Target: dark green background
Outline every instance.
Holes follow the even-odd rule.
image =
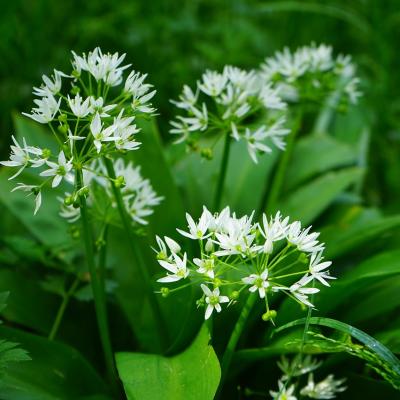
[[[69,50],[87,51],[99,45],[106,51],[126,52],[128,61],[137,69],[148,73],[158,92],[155,102],[160,112],[159,122],[164,139],[168,140],[168,122],[174,110],[168,99],[176,97],[183,83],[192,84],[206,68],[220,68],[228,63],[248,68],[257,67],[264,57],[286,45],[292,48],[315,41],[332,44],[337,52],[350,53],[358,64],[362,80],[362,89],[365,95],[361,105],[371,131],[370,168],[364,189],[370,204],[383,206],[389,211],[395,211],[400,190],[400,172],[399,159],[400,139],[399,124],[400,118],[399,75],[400,2],[396,0],[310,1],[196,0],[176,1],[153,0],[149,1],[97,0],[86,1],[22,0],[9,1],[1,0],[0,33],[0,127],[1,135],[0,150],[3,160],[6,156],[10,135],[13,131],[12,113],[30,110],[32,100],[31,87],[39,84],[41,75],[50,73],[53,68],[68,69]]]

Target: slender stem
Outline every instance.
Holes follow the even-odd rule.
[[[262,203],[260,207],[260,215],[263,211],[266,213],[274,213],[276,209],[286,172],[293,150],[296,137],[301,127],[301,123],[302,115],[299,110],[295,118],[294,125],[288,137],[287,142],[286,148],[281,157],[270,187],[266,186],[264,194],[262,199]]]
[[[104,158],[105,163],[108,174],[112,181],[112,186],[115,199],[122,223],[133,253],[134,258],[137,264],[145,286],[148,292],[148,296],[153,313],[154,319],[159,327],[159,337],[163,345],[166,344],[168,337],[168,330],[155,293],[152,287],[153,287],[152,280],[147,267],[137,246],[135,234],[134,234],[131,223],[131,218],[127,213],[120,188],[115,185],[116,176],[112,160],[108,158]]]
[[[214,211],[219,211],[220,206],[221,204],[223,189],[226,177],[229,158],[231,140],[229,131],[227,132],[225,138],[223,153],[220,167],[219,176],[216,188],[214,200]]]
[[[250,313],[257,299],[257,294],[250,293],[242,309],[238,319],[235,325],[231,335],[224,354],[222,359],[221,368],[221,377],[219,389],[218,393],[220,393],[227,376],[228,371],[237,345],[242,333],[244,329]]]
[[[108,325],[108,321],[105,295],[95,264],[93,239],[89,221],[86,200],[84,196],[82,196],[80,209],[81,215],[83,236],[86,253],[86,259],[90,275],[98,327],[102,346],[104,354],[107,371],[110,381],[117,391],[117,375],[115,367]],[[81,189],[83,186],[83,175],[81,169],[77,169],[76,174],[77,190]]]
[[[71,286],[67,292],[63,294],[63,299],[57,312],[56,317],[53,324],[49,334],[47,338],[51,341],[54,340],[56,336],[63,317],[71,296],[72,296],[76,289],[79,284],[79,278],[76,278]]]

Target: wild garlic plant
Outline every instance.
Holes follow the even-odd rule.
[[[313,43],[309,46],[300,47],[293,52],[286,48],[281,51],[276,52],[274,56],[266,58],[264,62],[260,67],[260,73],[265,82],[272,83],[279,91],[280,96],[288,103],[297,103],[306,101],[321,103],[332,93],[339,91],[340,95],[341,109],[350,104],[355,104],[361,95],[358,87],[360,80],[355,74],[356,68],[350,56],[338,55],[335,59],[332,47],[324,44],[317,45]]]
[[[171,101],[182,112],[171,123],[172,127],[169,133],[180,136],[175,143],[186,142],[191,150],[199,152],[204,158],[209,159],[213,157],[215,147],[223,138],[224,142],[222,153],[220,169],[214,197],[214,211],[219,210],[228,166],[230,149],[232,140],[245,142],[250,156],[254,163],[258,162],[258,153],[271,153],[274,148],[281,150],[285,150],[285,137],[290,131],[286,125],[287,104],[281,99],[277,89],[273,88],[271,83],[260,79],[259,74],[252,70],[248,71],[232,66],[225,66],[222,72],[207,70],[196,84],[195,90],[185,85],[182,93],[177,101]]]
[[[131,161],[126,163],[123,157],[114,160],[114,165],[115,173],[117,177],[114,184],[121,188],[121,192],[127,214],[132,219],[132,224],[136,226],[148,224],[147,217],[153,214],[155,205],[156,207],[164,199],[155,192],[149,180],[142,177],[140,166],[135,167]],[[96,214],[104,219],[111,210],[116,211],[117,205],[113,195],[111,182],[107,174],[107,170],[104,162],[100,159],[96,159],[83,173],[83,182],[85,187],[90,188],[97,194],[87,198],[87,204],[91,209],[95,203],[96,209],[96,213],[93,210],[92,214]],[[76,207],[77,197],[67,192],[65,198],[60,197],[61,206],[60,215],[72,224],[80,219],[80,212],[79,207]]]
[[[270,395],[273,400],[296,400],[300,397],[314,399],[334,399],[338,393],[344,392],[346,388],[343,384],[346,379],[335,379],[332,373],[319,382],[315,382],[314,377],[314,371],[320,367],[322,363],[308,355],[303,358],[301,354],[297,354],[291,361],[286,357],[282,357],[280,362],[277,363],[283,374],[278,383],[278,388],[276,391],[270,390]]]
[[[192,150],[200,150],[200,154],[206,158],[212,157],[212,150],[217,142],[225,135],[237,141],[242,140],[246,141],[249,154],[253,161],[257,163],[257,152],[271,153],[273,147],[283,150],[285,146],[284,137],[290,132],[285,126],[286,119],[285,114],[286,104],[279,95],[277,90],[272,88],[270,83],[261,82],[255,71],[248,71],[232,66],[225,66],[222,72],[207,70],[197,83],[194,92],[189,86],[185,85],[178,101],[171,101],[183,114],[178,116],[171,123],[172,127],[170,133],[180,136],[176,143],[186,141]],[[199,148],[201,139],[206,139],[212,146],[205,148]]]
[[[21,144],[13,137],[10,160],[1,162],[2,165],[20,168],[10,179],[14,179],[27,167],[31,172],[35,172],[44,180],[36,186],[18,183],[15,189],[34,193],[36,198],[35,214],[42,203],[42,189],[46,186],[57,187],[64,181],[74,184],[73,193],[65,196],[66,206],[76,203],[78,196],[88,196],[90,189],[89,182],[83,182],[83,173],[93,174],[98,177],[105,178],[123,186],[123,178],[108,176],[98,169],[93,169],[93,163],[98,160],[103,160],[107,165],[107,160],[118,154],[122,155],[132,150],[136,150],[141,146],[135,137],[140,130],[135,123],[136,118],[153,115],[155,111],[150,102],[155,93],[150,84],[145,83],[146,75],[132,70],[124,80],[124,73],[131,65],[122,65],[125,55],[113,54],[103,54],[99,47],[86,54],[78,55],[73,52],[72,69],[69,74],[56,70],[51,77],[43,75],[43,82],[40,87],[35,87],[33,93],[38,98],[34,100],[35,106],[30,113],[22,113],[37,122],[48,126],[59,144],[56,154],[48,148],[41,148],[29,145],[23,137]]]
[[[270,299],[276,294],[283,293],[304,308],[313,306],[309,296],[319,292],[319,288],[315,287],[314,283],[319,283],[326,287],[330,287],[329,280],[336,279],[329,274],[330,261],[323,261],[324,244],[318,241],[319,232],[311,232],[311,227],[302,228],[299,221],[289,222],[289,217],[283,218],[279,212],[273,217],[268,218],[264,213],[261,223],[253,221],[253,215],[238,217],[227,207],[219,213],[212,214],[205,206],[197,222],[187,213],[188,231],[177,229],[182,236],[198,242],[198,255],[190,257],[180,244],[170,238],[156,238],[158,243],[157,258],[161,267],[166,270],[166,275],[158,279],[158,282],[172,284],[173,288],[163,287],[160,291],[164,296],[189,285],[200,286],[202,295],[197,304],[205,308],[205,320],[209,319],[214,312],[220,313],[224,302],[229,306],[238,302],[245,296],[243,292],[250,292],[252,301],[258,298],[265,304],[264,320],[273,320],[277,313],[269,307]]]
[[[152,85],[146,82],[147,75],[133,70],[125,74],[131,65],[122,65],[126,55],[103,53],[99,47],[86,54],[79,55],[72,51],[72,70],[67,74],[56,69],[51,77],[43,75],[43,84],[33,89],[35,106],[30,113],[22,113],[40,124],[47,125],[55,138],[57,150],[33,146],[22,137],[19,143],[13,136],[10,159],[0,164],[19,169],[10,179],[14,179],[27,169],[43,180],[34,186],[19,182],[14,190],[22,190],[35,194],[35,215],[42,202],[42,192],[44,187],[56,188],[62,184],[66,191],[62,201],[61,215],[71,221],[81,219],[83,238],[95,305],[100,337],[111,382],[117,384],[114,360],[109,333],[104,284],[104,267],[96,265],[102,259],[95,254],[92,224],[92,216],[108,221],[105,216],[101,216],[98,208],[91,216],[88,209],[96,202],[101,204],[103,211],[117,209],[123,226],[131,244],[134,258],[146,284],[154,314],[158,315],[159,311],[151,289],[151,281],[147,270],[135,248],[135,238],[131,224],[146,224],[146,219],[162,198],[156,195],[149,181],[141,177],[140,170],[122,158],[126,153],[139,149],[140,143],[136,138],[140,129],[135,123],[137,118],[153,116],[155,111],[150,102],[155,94]],[[105,196],[99,196],[99,187]]]

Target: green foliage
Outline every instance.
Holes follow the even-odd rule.
[[[198,400],[212,400],[216,392],[221,374],[218,359],[212,347],[209,343],[210,337],[207,327],[204,325],[191,345],[183,352],[175,356],[167,358],[158,355],[134,353],[117,353],[116,357],[119,374],[124,386],[126,394],[129,400],[138,399],[149,400],[168,399],[179,400],[183,399]]]

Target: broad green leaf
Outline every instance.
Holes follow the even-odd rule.
[[[400,215],[399,215],[371,220],[360,221],[362,222],[357,224],[357,220],[353,219],[329,226],[321,231],[321,241],[327,244],[325,253],[325,257],[330,259],[339,257],[356,248],[370,241],[380,237],[384,233],[396,228],[400,227]]]
[[[0,269],[0,290],[9,289],[12,293],[7,300],[7,308],[2,313],[7,319],[15,323],[20,324],[41,333],[47,334],[49,331],[57,310],[57,305],[61,298],[50,294],[43,291],[33,279],[28,279],[24,275],[13,270],[5,269]]]
[[[138,125],[142,130],[138,133],[137,138],[142,144],[138,151],[131,152],[129,157],[133,159],[135,163],[141,166],[141,172],[144,178],[149,179],[157,194],[164,197],[160,205],[154,208],[154,213],[149,219],[151,234],[168,235],[175,231],[175,225],[183,220],[185,216],[182,198],[173,177],[171,173],[171,168],[166,160],[163,146],[158,131],[156,120],[152,119],[151,121],[137,121]]]
[[[367,296],[365,300],[366,302],[371,295],[371,283],[397,276],[400,272],[400,251],[389,251],[375,256],[357,265],[353,265],[351,269],[341,275],[335,271],[335,263],[330,270],[334,276],[338,276],[337,280],[331,282],[331,287],[320,291],[315,297],[315,303],[320,313],[326,315],[337,310],[341,313],[345,312],[350,313],[356,317],[359,315],[352,312],[353,308],[360,302],[360,298],[364,298],[363,291],[365,291]],[[298,306],[290,299],[285,299],[279,310],[277,318],[280,323],[298,318],[301,312]],[[368,317],[370,309],[366,308],[359,316]],[[398,297],[392,296],[395,302]],[[355,302],[350,301],[354,296]],[[348,305],[345,307],[339,307],[344,304]],[[375,304],[377,308],[381,304]]]
[[[4,340],[0,339],[0,379],[3,372],[2,370],[6,367],[11,363],[31,360],[31,358],[28,354],[26,350],[20,348],[18,343],[11,342]]]
[[[134,353],[117,353],[116,357],[118,372],[123,383],[128,400],[212,400],[216,392],[220,378],[220,368],[217,356],[209,343],[210,337],[207,329],[204,325],[199,334],[193,342],[184,352],[169,358],[157,355]]]
[[[280,202],[279,207],[283,214],[291,216],[292,219],[298,219],[304,224],[308,224],[324,211],[332,202],[336,197],[352,184],[356,183],[363,176],[363,170],[359,168],[354,167],[335,172],[328,173],[314,180],[308,184],[300,188],[296,191]]]
[[[296,143],[290,163],[285,177],[284,188],[288,193],[301,183],[331,169],[347,166],[354,164],[356,160],[356,155],[353,149],[346,144],[340,142],[329,136],[320,136],[312,135],[301,139]]]
[[[28,362],[9,364],[6,372],[0,381],[0,398],[7,400],[38,400],[81,399],[87,396],[102,395],[103,400],[107,398],[108,389],[104,383],[88,362],[74,349],[60,343],[50,341],[44,338],[14,329],[4,327],[0,327],[0,336],[10,341],[17,341],[28,351],[32,360]]]

